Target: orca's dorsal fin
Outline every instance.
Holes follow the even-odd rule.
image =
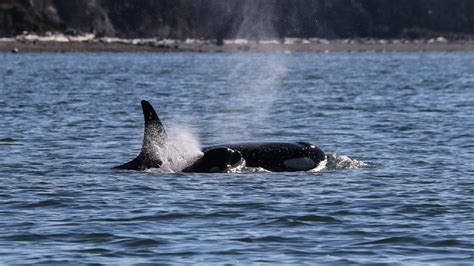
[[[162,134],[166,135],[166,133],[162,123],[161,122],[153,107],[148,101],[142,99],[141,104],[143,111],[145,123],[145,128],[149,128],[152,127],[157,130],[160,130]]]
[[[143,111],[145,123],[144,130],[144,135],[142,148],[142,152],[146,152],[150,145],[160,145],[164,143],[167,139],[167,135],[163,125],[160,120],[152,105],[148,101],[142,100],[141,104]]]
[[[162,147],[166,144],[167,138],[166,132],[159,118],[151,104],[143,99],[141,103],[145,121],[143,142],[140,154],[136,158],[129,162],[116,167],[117,169],[138,170],[144,170],[150,168],[158,168],[162,166],[162,160],[161,160],[158,148]]]

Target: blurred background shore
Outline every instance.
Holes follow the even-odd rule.
[[[222,44],[218,44],[215,40],[198,40],[188,39],[184,40],[134,39],[106,38],[93,38],[82,40],[75,38],[68,38],[63,35],[38,36],[34,35],[25,35],[12,38],[0,38],[0,52],[11,52],[15,53],[24,52],[179,52],[183,51],[202,52],[307,52],[372,51],[380,52],[389,51],[474,51],[474,42],[469,40],[448,41],[443,37],[428,39],[418,39],[414,40],[402,39],[335,39],[331,40],[325,39],[301,39],[293,38],[282,40],[267,40],[253,41],[244,39],[224,40]]]
[[[98,52],[102,51],[149,52],[197,51],[208,52],[268,51],[318,51],[322,52],[345,51],[474,51],[474,1],[466,0],[449,1],[439,0],[390,1],[386,0],[302,0],[294,1],[272,0],[243,1],[225,0],[183,0],[179,1],[127,0],[120,1],[104,0],[0,0],[0,52]]]

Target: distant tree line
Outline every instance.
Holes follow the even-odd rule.
[[[474,0],[291,0],[130,0],[0,0],[0,36],[10,36],[20,34],[24,31],[43,33],[47,31],[60,31],[72,34],[92,32],[102,36],[134,37],[151,37],[181,39],[191,38],[208,39],[245,38],[257,39],[293,37],[349,38],[360,37],[393,38],[412,38],[444,36],[450,38],[464,38],[474,36]]]

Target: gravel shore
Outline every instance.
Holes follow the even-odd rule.
[[[287,38],[283,40],[270,40],[250,41],[241,39],[233,40],[223,40],[218,46],[216,41],[204,40],[187,40],[183,41],[177,40],[140,39],[98,38],[94,36],[78,37],[67,37],[63,35],[44,36],[28,35],[22,35],[14,38],[0,38],[0,52],[100,52],[180,52],[184,51],[199,52],[328,52],[351,51],[374,51],[378,52],[389,51],[474,51],[474,41],[470,40],[454,41],[449,41],[443,38],[414,40],[400,39],[393,40],[373,39],[343,39],[331,40],[314,38],[308,39]]]

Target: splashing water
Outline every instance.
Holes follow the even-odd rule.
[[[178,172],[193,163],[203,155],[198,138],[187,128],[180,126],[171,126],[168,131],[169,138],[160,143],[154,143],[153,148],[153,152],[158,155],[158,156],[162,162],[162,166],[158,169],[154,168],[147,171],[150,172]]]
[[[246,173],[270,173],[272,172],[261,167],[246,167],[243,169],[241,169],[241,172]]]
[[[326,169],[327,164],[328,160],[327,156],[326,155],[326,159],[320,162],[317,166],[317,167],[314,168],[308,171],[309,172],[319,172],[325,169]]]
[[[328,154],[326,157],[325,164],[325,168],[330,170],[345,169],[349,169],[362,168],[368,166],[368,164],[362,161],[356,160],[344,155]]]

